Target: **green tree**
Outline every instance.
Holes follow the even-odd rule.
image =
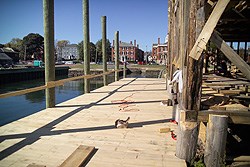
[[[83,62],[84,58],[84,54],[83,49],[84,48],[83,41],[82,41],[78,43],[78,50],[79,56],[79,60],[82,60]]]
[[[23,46],[22,47],[23,43],[22,39],[17,38],[13,38],[9,43],[5,44],[6,47],[9,47],[16,51],[20,52],[22,50]]]
[[[96,42],[97,56],[97,61],[102,61],[102,39],[101,39]],[[106,43],[107,57],[107,61],[110,61],[111,59],[111,44],[109,40],[107,38]]]
[[[90,42],[90,60],[91,62],[95,62],[96,52],[96,47],[94,43]]]
[[[25,49],[23,44],[23,40],[19,38],[13,38],[9,43],[5,44],[5,46],[11,48],[15,51],[19,53],[19,58],[17,58],[18,60],[21,59],[23,60],[24,58],[24,52],[25,54],[24,49]]]
[[[93,62],[95,61],[96,53],[96,47],[94,43],[90,42],[90,61]],[[79,60],[84,60],[84,51],[83,53],[84,44],[82,40],[79,44],[78,42],[78,48],[79,56]]]
[[[26,59],[36,59],[43,60],[44,46],[44,38],[39,34],[31,33],[29,34],[23,38],[23,42],[24,48],[26,51]]]

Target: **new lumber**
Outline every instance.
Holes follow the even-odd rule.
[[[229,123],[240,124],[250,124],[250,112],[244,111],[238,111],[222,110],[211,111],[207,110],[203,110],[198,112],[198,120],[203,122],[207,122],[208,120],[209,114],[223,115],[227,115],[229,117],[228,121]]]
[[[212,33],[220,18],[225,9],[228,4],[230,0],[219,0],[216,5],[206,23],[203,28],[194,45],[189,55],[191,57],[197,60],[199,59],[203,51],[206,47],[206,45],[211,36]]]
[[[95,149],[96,148],[92,146],[88,146],[80,145],[64,162],[59,166],[62,167],[79,167],[83,165],[88,159]]]
[[[26,167],[47,167],[44,165],[40,165],[33,163],[31,164],[30,164]]]

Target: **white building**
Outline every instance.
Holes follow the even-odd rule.
[[[79,59],[78,45],[76,44],[71,44],[67,45],[63,47],[62,46],[61,54],[58,54],[59,58],[58,56],[59,61],[60,59],[71,60]]]

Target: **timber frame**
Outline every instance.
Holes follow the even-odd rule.
[[[241,71],[246,80],[250,81],[250,68],[247,62],[249,59],[249,54],[246,50],[247,46],[247,42],[250,42],[250,1],[246,0],[194,0],[190,1],[182,0],[168,0],[168,51],[169,55],[167,59],[167,83],[173,79],[173,73],[177,70],[182,70],[183,86],[182,94],[178,92],[178,83],[174,85],[174,92],[178,93],[178,106],[176,112],[180,112],[179,125],[179,129],[177,141],[176,156],[190,162],[194,157],[196,149],[196,145],[198,133],[199,120],[202,114],[198,114],[201,109],[202,83],[204,62],[204,58],[207,54],[208,48],[212,42],[225,56],[231,62]],[[245,42],[245,55],[241,57],[226,43],[231,42]],[[187,120],[182,116],[186,116],[185,111],[193,119]],[[243,124],[245,124],[250,120],[249,113]],[[172,89],[168,84],[167,85],[167,89]],[[185,142],[191,143],[186,147]],[[236,118],[231,119],[229,113],[229,120],[234,120]],[[186,137],[186,139],[184,139],[180,136]],[[191,137],[187,137],[189,135],[193,135]],[[230,123],[235,123],[234,121]]]

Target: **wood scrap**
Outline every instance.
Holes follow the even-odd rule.
[[[160,133],[167,133],[171,131],[171,129],[169,128],[161,128],[160,131]]]
[[[30,164],[26,167],[47,167],[44,165],[40,165],[33,163],[31,164]]]
[[[94,151],[95,149],[96,148],[92,146],[88,146],[80,145],[64,162],[59,166],[62,167],[70,167],[74,166],[75,167],[79,167],[83,165],[88,159]]]

